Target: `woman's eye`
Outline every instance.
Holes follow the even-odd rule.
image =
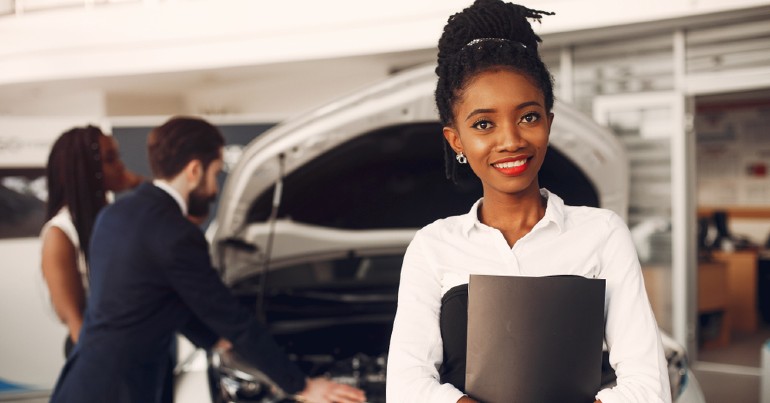
[[[522,118],[522,121],[528,123],[532,123],[537,121],[540,119],[540,115],[536,113],[529,113]]]
[[[480,120],[473,124],[473,128],[481,130],[487,130],[491,128],[492,127],[492,123],[488,121],[484,120]]]

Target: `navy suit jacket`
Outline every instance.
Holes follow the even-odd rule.
[[[259,368],[288,393],[296,393],[305,387],[305,376],[284,354],[250,310],[240,305],[221,281],[211,264],[207,243],[201,230],[185,218],[175,200],[166,191],[146,182],[129,194],[102,210],[95,225],[90,244],[90,292],[79,342],[63,368],[50,402],[160,402],[163,377],[167,370],[169,346],[176,332],[181,331],[197,345],[208,348],[221,336],[231,341],[235,350],[253,365]]]

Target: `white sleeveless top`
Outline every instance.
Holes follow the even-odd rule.
[[[85,255],[80,247],[78,233],[76,229],[70,213],[66,206],[61,208],[57,214],[44,224],[40,234],[40,239],[43,239],[51,227],[56,227],[63,231],[74,247],[78,254],[78,270],[81,275],[81,280],[87,296],[89,286]]]

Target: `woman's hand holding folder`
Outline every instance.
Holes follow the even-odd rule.
[[[464,396],[460,398],[457,403],[479,403],[479,402],[467,396]],[[597,400],[593,403],[603,403],[599,400]]]

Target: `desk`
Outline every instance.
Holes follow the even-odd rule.
[[[757,289],[758,285],[757,272],[758,256],[756,251],[738,251],[736,252],[714,252],[712,255],[715,261],[724,262],[727,266],[727,306],[731,330],[744,333],[752,333],[757,330],[759,322],[759,315],[757,303]]]
[[[730,318],[728,311],[728,277],[727,264],[719,261],[706,261],[698,263],[698,310],[699,318],[714,318],[717,327],[715,336],[710,329],[701,328],[699,337],[703,348],[725,347],[729,344],[731,331]]]

